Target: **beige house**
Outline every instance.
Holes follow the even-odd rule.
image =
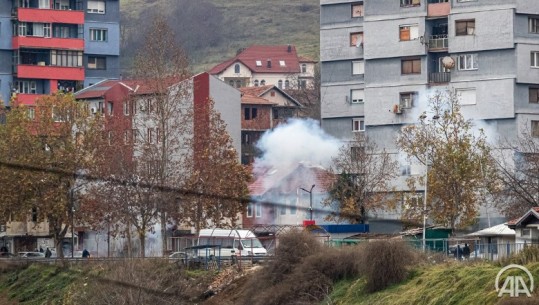
[[[308,58],[297,55],[295,47],[291,45],[274,45],[270,46],[258,45],[254,45],[238,52],[237,56],[215,66],[208,73],[216,76],[226,83],[236,88],[272,85],[276,86],[281,89],[286,89],[309,88],[313,83],[316,62]]]

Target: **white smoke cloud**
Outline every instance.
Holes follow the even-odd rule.
[[[312,165],[320,165],[327,168],[331,164],[331,159],[338,155],[339,148],[342,144],[339,140],[328,135],[321,129],[318,122],[310,119],[292,119],[288,123],[280,125],[274,129],[265,133],[256,145],[262,152],[262,157],[255,160],[255,168],[260,167],[279,169],[292,169],[301,162],[308,163]]]

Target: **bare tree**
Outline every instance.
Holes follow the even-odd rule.
[[[356,133],[353,140],[342,146],[338,156],[333,159],[331,171],[338,175],[329,192],[329,197],[322,203],[326,206],[333,206],[337,211],[328,215],[327,220],[344,220],[354,223],[364,223],[369,213],[375,210],[392,208],[396,197],[390,195],[391,190],[390,181],[397,175],[397,162],[384,150],[377,147],[374,143],[370,142],[361,133]]]

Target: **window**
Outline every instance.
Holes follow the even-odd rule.
[[[539,138],[539,121],[532,120],[531,123],[531,133],[532,137]]]
[[[18,25],[18,36],[26,36],[27,30],[27,23],[25,22],[19,22]]]
[[[103,0],[88,0],[87,7],[87,12],[90,13],[105,14],[105,1]]]
[[[400,0],[400,6],[402,7],[419,6],[420,6],[420,0]]]
[[[353,161],[358,161],[362,159],[362,156],[365,156],[365,147],[363,146],[354,146],[350,147],[350,159]]]
[[[400,41],[404,41],[417,40],[419,37],[419,28],[417,24],[415,25],[402,25],[399,27],[400,29],[399,33]]]
[[[278,82],[278,88],[282,89],[283,83],[282,79],[281,81],[280,79]]]
[[[107,113],[112,116],[113,114],[113,108],[114,104],[111,102],[107,102]]]
[[[475,31],[475,20],[471,19],[473,20],[458,20],[455,22],[456,30],[456,35],[459,36],[470,35],[474,35]]]
[[[261,203],[257,202],[259,203],[256,203],[255,210],[255,217],[259,218],[260,217],[261,217],[262,212],[262,208]]]
[[[284,60],[280,60],[279,63],[281,67],[286,67],[286,64]]]
[[[261,65],[262,67],[262,62],[260,60],[256,60],[256,66],[260,67]]]
[[[133,129],[132,132],[132,143],[134,144],[138,143],[137,142],[138,129]]]
[[[38,4],[38,8],[41,9],[50,9],[50,0],[39,0]]]
[[[299,85],[301,89],[305,89],[307,86],[307,81],[303,79],[299,81],[301,82],[300,83]]]
[[[125,101],[124,103],[123,101],[123,111],[125,116],[129,116],[130,113],[129,108],[129,102]]]
[[[420,74],[421,72],[421,59],[403,59],[401,62],[401,73],[404,74]]]
[[[265,80],[261,80],[260,83],[261,86],[265,86],[266,85],[266,81]]]
[[[50,23],[47,23],[43,24],[43,37],[51,37],[51,25]]]
[[[411,166],[408,162],[408,164],[401,164],[400,166],[400,170],[401,176],[410,176],[411,174]]]
[[[33,108],[28,108],[27,111],[28,119],[33,121],[35,118],[35,109]]]
[[[154,137],[153,130],[152,128],[148,128],[147,131],[147,142],[150,144],[152,144],[154,139],[152,138]]]
[[[364,132],[365,130],[364,119],[356,118],[355,117],[352,121],[352,131],[355,132]]]
[[[88,69],[106,70],[106,57],[90,56],[88,58]]]
[[[241,88],[242,87],[242,83],[241,80],[236,80],[236,88]]]
[[[531,54],[530,59],[531,57],[531,67],[538,68],[539,68],[539,51],[532,51]]]
[[[472,105],[476,104],[476,89],[474,88],[465,88],[461,89],[456,89],[455,93],[461,105]]]
[[[539,103],[539,88],[537,87],[530,87],[529,90],[529,103]]]
[[[161,143],[161,135],[160,128],[155,128],[155,131],[156,143]]]
[[[351,33],[350,36],[350,46],[354,47],[358,47],[363,46],[363,34],[362,32],[358,32],[356,33]]]
[[[530,17],[529,20],[529,33],[539,34],[539,18],[534,18]]]
[[[305,64],[301,64],[301,71],[302,73],[306,73],[307,71],[307,65]]]
[[[254,81],[254,86],[257,87],[259,86],[259,81],[257,80]]]
[[[244,110],[244,118],[245,120],[249,120],[257,118],[257,108],[255,107],[246,107]]]
[[[363,3],[355,3],[357,4],[352,4],[352,10],[351,14],[352,18],[362,17],[363,15]]]
[[[458,65],[458,70],[477,70],[478,68],[478,64],[477,59],[478,55],[476,54],[462,54],[464,55],[460,55],[457,57]]]
[[[128,130],[124,130],[124,145],[127,145],[129,142],[129,132]]]
[[[529,229],[521,229],[521,236],[531,236],[531,230]]]
[[[285,89],[289,89],[290,85],[290,84],[289,80],[285,80]]]
[[[37,92],[37,85],[35,81],[17,81],[15,84],[15,86],[17,90],[18,93],[29,94],[36,94]]]
[[[83,62],[83,52],[79,51],[56,50],[51,50],[51,65],[55,66],[74,67],[82,67],[83,65],[82,60]]]
[[[250,217],[249,218],[253,217],[253,203],[249,203],[247,206],[246,217]]]
[[[353,104],[356,104],[363,103],[364,99],[364,90],[360,89],[355,89],[351,90],[351,98],[350,102]]]
[[[97,41],[106,42],[107,40],[107,29],[90,29],[90,40],[93,41]]]
[[[285,205],[284,203],[281,207],[280,205],[280,215],[286,215],[287,207],[289,204],[289,200],[286,200]]]
[[[240,66],[239,64],[235,64],[234,69],[234,73],[238,73],[236,74],[240,73]]]
[[[54,8],[58,10],[68,10],[70,9],[69,4],[70,1],[68,0],[55,0],[54,3]]]
[[[364,62],[362,61],[352,61],[352,75],[360,75],[364,74]]]
[[[415,92],[406,92],[404,93],[400,93],[400,97],[399,104],[401,108],[412,108],[414,104],[414,103],[417,99],[417,93]]]

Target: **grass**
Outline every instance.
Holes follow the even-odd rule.
[[[396,285],[377,293],[369,294],[365,292],[365,279],[350,281],[350,280],[339,282],[335,287],[329,298],[336,304],[342,305],[349,304],[361,305],[368,304],[403,305],[407,304],[450,305],[479,304],[496,304],[500,301],[495,290],[495,278],[501,267],[490,263],[479,263],[469,264],[450,263],[441,265],[422,267],[415,272],[403,283]],[[527,265],[527,267],[534,276],[535,283],[539,282],[539,263]],[[502,276],[502,284],[506,275]]]
[[[83,276],[72,270],[54,266],[37,265],[30,265],[26,268],[18,271],[12,271],[2,275],[0,283],[0,291],[10,299],[23,304],[63,304],[65,293],[70,287],[73,284]]]
[[[319,0],[311,0],[267,1],[263,0],[207,0],[216,6],[223,13],[225,30],[223,42],[216,46],[207,45],[204,49],[200,50],[190,56],[193,60],[193,72],[198,72],[210,69],[215,65],[235,55],[238,49],[255,44],[291,44],[296,46],[299,55],[309,57],[316,60],[319,58]],[[173,1],[121,0],[121,14],[127,18],[137,18],[140,11],[150,6],[166,3],[176,3]],[[131,60],[126,58],[125,62]]]

